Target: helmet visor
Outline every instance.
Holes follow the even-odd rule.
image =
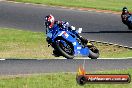
[[[45,21],[45,24],[47,27],[51,25],[51,22],[47,21],[46,23]]]
[[[122,10],[125,11],[129,11],[126,9]]]

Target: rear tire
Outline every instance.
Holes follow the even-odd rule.
[[[89,49],[89,58],[93,59],[97,59],[99,56],[99,50],[94,46],[92,46],[96,49]]]
[[[128,27],[129,30],[132,30],[132,24],[129,24]]]

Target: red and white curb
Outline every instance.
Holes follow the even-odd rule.
[[[1,1],[7,1],[5,0],[0,0]]]
[[[5,59],[0,59],[0,61],[7,60]]]
[[[102,10],[90,8],[81,8],[73,7],[59,6],[55,6],[47,5],[39,3],[37,4],[33,3],[21,2],[11,1],[5,0],[1,0],[4,1],[18,4],[24,4],[38,6],[49,6],[55,8],[53,7],[58,7],[64,9],[76,10],[83,11],[88,11],[100,13],[113,14],[115,14],[118,15],[122,13],[120,12],[107,10]]]

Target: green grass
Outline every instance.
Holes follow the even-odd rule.
[[[131,12],[132,10],[132,0],[14,0],[12,1],[25,2],[34,3],[41,4],[52,5],[61,6],[76,7],[90,8],[94,8],[99,9],[108,10],[121,11],[124,6],[127,6],[130,10]]]
[[[44,33],[40,32],[35,32],[25,31],[13,29],[1,28],[0,29],[0,58],[47,58],[47,60],[50,56],[50,58],[54,57],[52,55],[52,49],[48,47],[47,46],[47,41],[46,43]]]
[[[98,43],[95,45],[99,48],[100,52],[101,55],[99,55],[103,58],[107,58],[105,57],[109,58],[110,57],[113,58],[111,57],[117,58],[121,57],[122,58],[128,57],[132,57],[132,50],[126,49],[121,47],[113,46],[115,45],[110,45],[98,44]]]
[[[29,75],[13,76],[0,76],[0,88],[132,88],[132,83],[128,84],[86,84],[83,86],[78,85],[76,82],[76,74],[74,73],[52,73],[50,74],[39,74]],[[125,70],[116,70],[112,71],[98,72],[91,72],[94,74],[122,74],[130,74],[132,77],[132,69],[129,69]]]
[[[0,58],[21,58],[25,59],[24,58],[28,59],[33,58],[38,58],[40,59],[44,58],[48,59],[51,58],[55,58],[52,54],[52,48],[47,46],[46,37],[44,33],[40,32],[34,32],[21,30],[17,29],[5,28],[0,28]],[[100,51],[100,57],[110,58],[113,57],[121,58],[122,57],[132,57],[132,50],[127,49],[118,47],[116,46],[110,45],[105,45],[97,43],[95,43],[95,45]]]

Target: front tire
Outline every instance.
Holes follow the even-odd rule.
[[[57,50],[53,50],[53,54],[56,58],[57,57],[61,56],[60,53],[59,54]]]
[[[57,38],[55,42],[55,44],[57,49],[61,54],[63,56],[68,59],[73,59],[74,57],[74,52],[72,43],[71,43],[66,40],[62,38]],[[64,45],[61,41],[65,42],[65,43],[67,46]]]

